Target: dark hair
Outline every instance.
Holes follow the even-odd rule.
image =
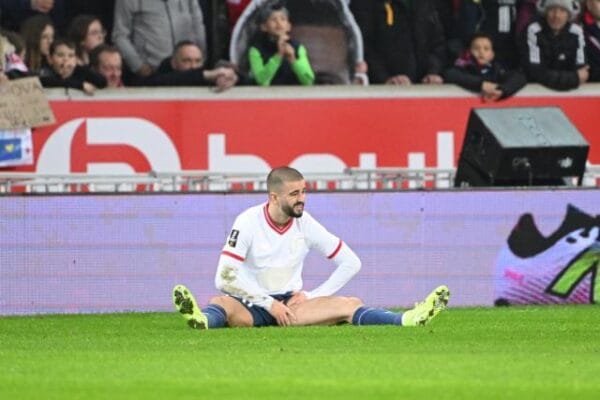
[[[485,32],[478,31],[474,33],[471,36],[469,43],[469,47],[472,45],[475,40],[480,39],[488,39],[492,45],[493,48],[493,39],[491,35]]]
[[[67,33],[67,37],[75,43],[76,47],[76,53],[79,58],[82,58],[84,51],[82,43],[86,38],[88,33],[89,27],[95,20],[101,23],[99,18],[93,15],[85,14],[81,14],[74,17],[69,26]]]
[[[41,35],[48,25],[54,28],[53,20],[48,16],[44,14],[36,14],[23,21],[20,28],[20,32],[25,42],[26,49],[25,62],[29,70],[33,73],[37,73],[42,65],[42,60],[43,56],[40,51],[40,45]]]
[[[196,43],[190,40],[182,40],[178,42],[177,42],[175,46],[174,45],[173,55],[172,53],[173,56],[177,54],[177,53],[182,47],[189,46],[194,46],[200,48]]]
[[[304,179],[303,175],[297,170],[293,168],[285,166],[281,166],[273,169],[269,174],[267,178],[267,191],[270,192],[277,191],[281,186],[284,182],[288,182],[297,181]]]
[[[100,62],[100,55],[103,53],[116,53],[120,54],[119,50],[115,46],[106,44],[100,44],[93,49],[89,54],[90,66],[96,69],[99,68]]]
[[[271,15],[271,14],[275,12],[280,11],[284,12],[285,14],[289,16],[289,12],[286,6],[284,1],[280,0],[276,0],[276,1],[270,4],[265,4],[259,9],[258,14],[258,23],[261,24],[265,23]]]
[[[59,38],[54,40],[50,47],[49,54],[52,55],[56,52],[57,47],[63,45],[69,48],[74,50],[76,49],[76,45],[70,39],[64,38]]]

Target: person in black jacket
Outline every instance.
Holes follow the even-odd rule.
[[[473,34],[470,44],[469,50],[457,59],[454,66],[445,71],[444,78],[447,83],[454,83],[468,90],[481,94],[483,100],[487,102],[500,100],[508,97],[512,95],[522,88],[526,83],[526,79],[523,74],[515,70],[506,70],[499,62],[495,60],[495,54],[491,35],[482,32]]]
[[[495,55],[495,60],[499,61],[502,65],[508,68],[516,68],[519,63],[517,48],[517,39],[515,34],[516,30],[517,12],[523,0],[462,0],[460,4],[458,16],[460,35],[464,45],[468,46],[472,35],[477,32],[484,32],[490,35],[493,43]]]
[[[522,66],[525,70],[530,81],[537,82],[543,85],[556,90],[567,90],[574,89],[589,79],[589,68],[586,64],[584,48],[585,44],[583,32],[581,27],[571,22],[579,13],[580,7],[578,0],[541,0],[538,4],[538,8],[542,14],[542,18],[528,26],[525,32],[525,36],[521,38],[520,43]]]
[[[238,77],[234,69],[228,65],[219,66],[211,70],[204,68],[204,59],[202,51],[193,41],[185,40],[176,44],[173,55],[163,60],[154,74],[137,82],[136,85],[149,86],[207,86],[214,85],[218,91],[223,91],[235,85],[238,80]]]
[[[352,0],[350,8],[362,32],[364,42],[365,58],[371,83],[403,84],[418,83],[443,83],[441,75],[446,63],[446,42],[443,31],[443,27],[436,10],[436,5],[433,0]]]
[[[54,87],[75,88],[83,91],[87,94],[93,94],[97,88],[103,88],[107,86],[106,79],[102,76],[95,73],[86,67],[78,66],[75,51],[75,45],[72,41],[63,39],[55,39],[50,48],[50,53],[48,59],[49,67],[44,67],[40,72],[40,79],[43,86],[47,88]]]

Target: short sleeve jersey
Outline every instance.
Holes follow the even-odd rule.
[[[310,249],[314,249],[326,257],[331,258],[335,257],[342,245],[341,240],[329,232],[305,210],[301,218],[291,218],[287,225],[280,227],[275,224],[267,212],[267,203],[247,209],[237,217],[221,254],[242,262],[240,273],[253,280],[270,295],[285,293],[291,291],[298,291],[302,289],[302,279],[301,275],[304,260]]]

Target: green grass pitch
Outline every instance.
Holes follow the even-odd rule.
[[[236,329],[196,331],[187,327],[177,313],[89,315],[70,315],[0,318],[0,399],[279,399],[567,399],[600,399],[600,306],[546,307],[449,309],[424,328],[402,328],[386,326],[357,327],[351,326],[286,328]]]

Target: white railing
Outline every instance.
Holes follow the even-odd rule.
[[[137,192],[249,192],[266,190],[265,174],[239,173],[218,173],[206,171],[182,171],[124,175],[95,175],[80,173],[60,175],[29,173],[0,173],[0,194],[17,193],[104,193]],[[446,189],[452,188],[455,174],[455,169],[424,168],[420,169],[400,168],[381,168],[371,169],[349,168],[340,173],[305,174],[307,185],[311,191],[345,190],[349,191],[376,190]],[[586,170],[583,181],[584,187],[600,187],[600,166],[590,166]],[[570,186],[577,186],[574,178]]]

